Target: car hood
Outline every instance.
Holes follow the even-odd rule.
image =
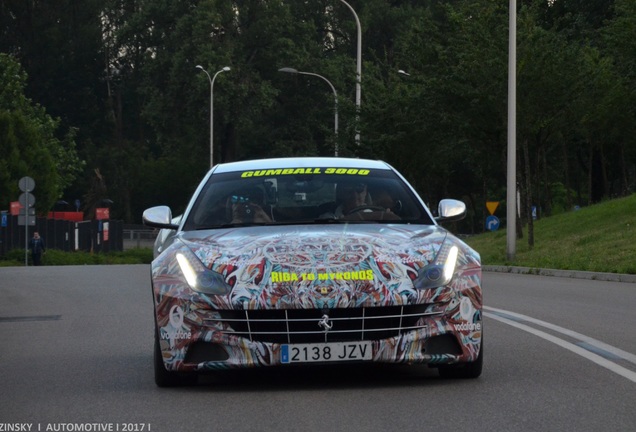
[[[170,268],[175,269],[174,255],[185,248],[189,249],[207,269],[221,276],[230,290],[226,295],[203,295],[214,307],[252,309],[268,308],[347,307],[370,305],[396,305],[422,301],[421,290],[415,290],[413,282],[418,277],[418,270],[434,262],[446,238],[460,246],[460,261],[466,261],[466,246],[438,226],[347,224],[345,225],[273,226],[187,232],[179,234],[175,243],[153,263],[155,288],[169,290],[175,278],[170,278],[170,283],[164,279]],[[478,266],[478,255],[471,260]]]

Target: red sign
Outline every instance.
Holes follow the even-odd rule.
[[[17,216],[19,215],[19,211],[22,207],[18,201],[15,201],[10,203],[10,214],[13,216]]]
[[[84,220],[83,217],[83,212],[78,212],[56,211],[51,211],[47,214],[49,219],[54,219],[72,221],[76,221],[80,222]]]
[[[96,218],[97,220],[110,219],[109,212],[109,208],[96,208]]]

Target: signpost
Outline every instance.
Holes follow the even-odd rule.
[[[27,225],[30,226],[36,226],[35,211],[34,207],[25,208],[21,207],[18,217],[18,225],[21,226]]]
[[[486,202],[486,206],[490,214],[486,219],[486,229],[490,231],[495,231],[500,227],[500,222],[498,218],[494,214],[499,204],[499,201],[490,201]]]
[[[491,215],[486,218],[486,226],[487,230],[491,231],[495,231],[499,228],[500,224],[499,220],[496,216],[492,215]]]
[[[31,177],[25,176],[19,180],[19,189],[23,192],[19,197],[19,202],[22,207],[18,216],[18,225],[25,225],[25,266],[28,266],[28,244],[29,240],[28,235],[28,226],[35,226],[35,208],[33,208],[35,201],[35,197],[30,192],[34,190],[35,186],[35,182]]]

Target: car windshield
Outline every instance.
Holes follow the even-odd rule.
[[[196,199],[184,225],[184,230],[196,230],[248,225],[348,223],[407,223],[430,224],[434,223],[410,188],[392,171],[354,168],[304,168],[298,169],[269,169],[216,174],[211,175]]]

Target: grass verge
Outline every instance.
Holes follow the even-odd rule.
[[[498,265],[556,269],[590,271],[630,274],[636,274],[636,194],[630,196],[601,203],[570,212],[536,220],[534,226],[535,239],[533,248],[528,246],[527,227],[523,229],[524,238],[516,240],[516,253],[513,261],[507,260],[507,246],[506,229],[470,237],[464,241],[480,253],[483,265]]]

